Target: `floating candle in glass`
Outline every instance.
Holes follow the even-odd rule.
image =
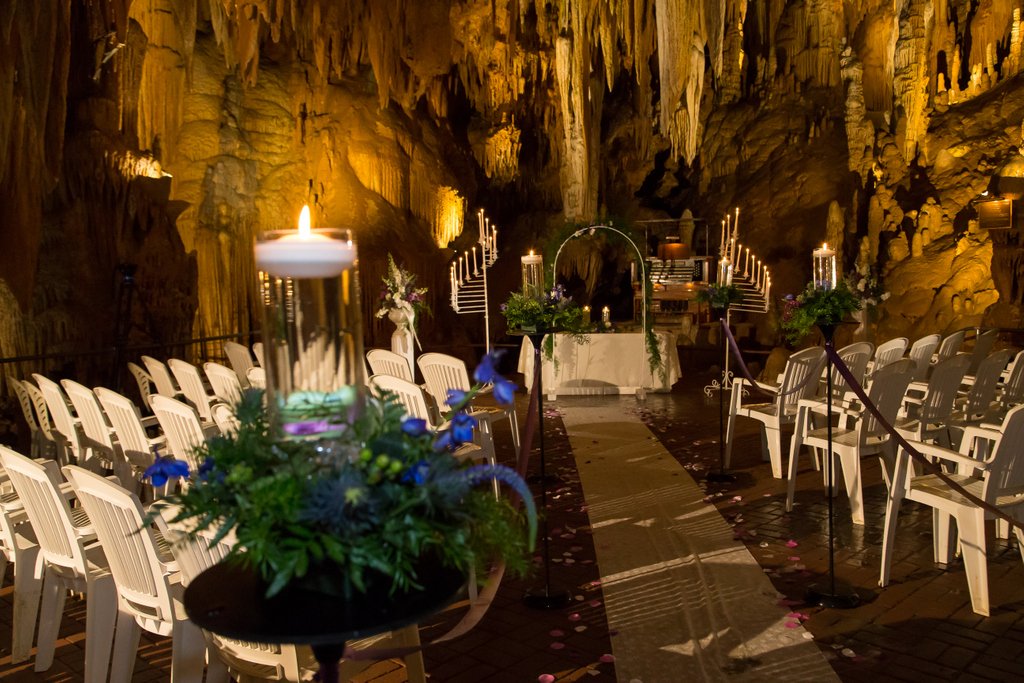
[[[535,254],[532,249],[528,255],[521,256],[522,280],[522,290],[524,295],[540,298],[544,293],[544,284],[543,259],[541,255]]]
[[[826,242],[821,247],[816,249],[812,252],[813,278],[814,286],[820,288],[828,290],[832,289],[836,284],[837,280],[836,259],[836,255],[835,251],[829,248]]]

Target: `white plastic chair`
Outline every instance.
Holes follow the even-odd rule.
[[[164,436],[149,437],[144,426],[137,406],[128,398],[109,389],[98,387],[94,391],[116,434],[121,453],[131,469],[132,478],[136,484],[152,486],[149,482],[143,482],[141,475],[152,463],[166,443]],[[152,497],[156,497],[155,489]]]
[[[60,437],[55,432],[46,401],[44,396],[39,388],[29,380],[22,380],[21,385],[31,401],[39,428],[40,437],[45,441],[44,455],[57,458],[63,447],[59,441]]]
[[[218,399],[231,406],[236,405],[241,400],[242,388],[237,375],[233,370],[221,364],[213,362],[208,362],[203,365],[213,392]]]
[[[167,441],[167,451],[173,458],[187,462],[191,472],[196,472],[199,464],[194,452],[196,448],[204,444],[207,436],[196,412],[192,407],[180,401],[163,396],[153,396],[153,408]]]
[[[974,376],[984,359],[988,357],[998,337],[998,329],[979,330],[976,335],[971,352],[971,363],[966,374],[969,376]]]
[[[12,629],[11,662],[15,664],[25,661],[30,657],[42,586],[42,577],[36,571],[39,554],[39,547],[23,506],[13,491],[0,497],[0,582],[2,582],[9,564],[13,564],[14,571],[13,618]],[[10,482],[4,473],[5,484]]]
[[[763,394],[754,390],[759,402],[743,405],[742,396],[749,382],[741,377],[735,381],[732,388],[726,434],[725,466],[729,467],[732,452],[735,417],[740,416],[751,418],[761,422],[762,452],[771,462],[773,477],[783,478],[782,456],[783,450],[781,429],[783,425],[790,424],[795,421],[799,400],[813,397],[817,389],[817,380],[825,363],[825,350],[819,347],[814,347],[795,352],[788,360],[778,386],[757,382],[757,386],[770,394],[775,394],[775,398],[769,402],[763,402]]]
[[[859,525],[865,525],[860,460],[863,456],[878,454],[888,466],[887,473],[891,471],[895,453],[889,435],[871,411],[858,404],[854,407],[834,406],[834,412],[840,415],[839,425],[832,429],[832,451],[842,471],[842,476],[850,503],[853,523]],[[912,361],[906,359],[889,364],[876,372],[867,396],[889,423],[894,420],[915,367]],[[790,455],[786,507],[787,511],[792,511],[800,449],[804,445],[826,452],[829,445],[827,427],[808,429],[811,410],[819,406],[816,401],[802,400],[799,406]]]
[[[226,435],[236,434],[240,425],[240,422],[235,413],[234,408],[223,403],[219,403],[213,407],[213,414],[214,422],[221,434]]]
[[[102,468],[112,470],[124,485],[131,480],[131,472],[113,441],[111,428],[95,395],[92,390],[72,380],[64,379],[61,384],[68,395],[78,416],[82,433],[80,437],[83,455],[78,464],[98,471]]]
[[[894,426],[904,438],[922,441],[937,437],[948,445],[949,439],[947,424],[953,409],[958,389],[971,359],[965,354],[958,354],[937,364],[933,368],[923,396],[918,398],[909,394],[904,398],[905,415],[897,419]],[[913,381],[907,391],[912,391],[920,384]]]
[[[71,462],[80,462],[82,455],[82,447],[77,420],[71,413],[66,396],[58,384],[39,374],[32,374],[45,399],[46,405],[53,420],[53,426],[56,433],[58,444],[58,460],[62,465]]]
[[[386,349],[370,349],[365,353],[372,375],[388,375],[400,378],[414,383],[413,371],[405,357]]]
[[[1004,373],[1006,378],[1000,388],[998,398],[1002,410],[1006,411],[1019,404],[1024,402],[1024,351],[1019,351]]]
[[[253,367],[248,371],[247,376],[249,386],[254,389],[258,389],[262,390],[266,388],[266,372],[264,367]]]
[[[18,401],[25,422],[30,431],[30,453],[32,458],[36,458],[46,451],[47,443],[40,429],[31,398],[20,380],[9,375],[6,379],[8,384]]]
[[[945,336],[940,343],[932,362],[933,365],[958,354],[963,344],[965,337],[965,331],[961,330]]]
[[[459,359],[446,354],[434,353],[424,353],[416,361],[426,384],[427,391],[431,394],[440,411],[447,412],[451,409],[447,396],[450,389],[468,391],[472,386],[465,363]],[[483,408],[474,407],[469,414],[477,419],[480,426],[479,432],[484,441],[489,438],[493,441],[493,422],[506,418],[509,422],[512,444],[517,458],[520,448],[520,437],[515,409],[513,404],[507,407]],[[487,446],[482,442],[480,445],[486,450]]]
[[[244,388],[248,388],[249,384],[247,377],[248,371],[254,367],[253,359],[248,348],[243,345],[233,341],[226,341],[223,346],[226,355],[230,366],[235,372],[239,380],[240,385]],[[261,368],[264,364],[260,362]]]
[[[182,392],[176,384],[171,375],[165,363],[149,356],[142,356],[143,362],[148,372],[152,378],[158,394],[172,398],[177,398],[182,396]]]
[[[40,546],[39,570],[43,578],[42,598],[37,652],[34,670],[39,672],[48,670],[53,662],[56,640],[68,590],[87,593],[85,673],[86,683],[101,683],[107,680],[107,669],[117,614],[117,597],[113,579],[106,566],[106,561],[82,508],[71,509],[54,480],[58,475],[50,475],[43,465],[4,447],[0,447],[0,461],[7,472],[29,519]]]
[[[898,512],[902,500],[906,499],[933,507],[933,547],[936,562],[950,563],[953,546],[950,521],[955,520],[974,613],[989,616],[985,522],[994,516],[957,493],[935,475],[916,475],[908,454],[901,449],[887,506],[879,584],[884,587],[889,583]],[[964,453],[970,446],[965,438],[960,453],[921,441],[910,444],[925,456],[956,467],[957,473],[950,475],[953,480],[986,502],[1003,510],[1019,521],[1024,519],[1024,460],[1020,446],[1024,438],[1024,406],[1018,406],[1009,412],[1003,427],[1003,436],[988,459],[978,460]],[[1019,549],[1024,560],[1024,532],[1015,528]],[[974,476],[980,470],[981,478]]]
[[[870,364],[869,374],[870,374],[902,358],[906,351],[909,340],[905,337],[897,337],[881,344],[876,348],[874,356]]]
[[[133,362],[128,362],[127,365],[129,370],[136,382],[141,400],[145,410],[150,411],[150,401],[151,397],[154,393],[155,383],[152,376],[145,369]]]
[[[926,381],[928,372],[930,368],[932,357],[941,339],[940,334],[932,334],[921,337],[912,344],[908,353],[908,358],[915,362],[916,369],[914,374],[913,381]]]
[[[838,350],[837,354],[843,361],[857,381],[863,386],[868,364],[874,351],[874,347],[872,343],[864,341],[852,343]],[[833,366],[832,371],[833,398],[843,400],[849,388],[847,381],[839,372],[837,368]]]
[[[255,342],[252,346],[253,355],[254,355],[256,362],[259,367],[265,368],[264,347],[263,342]]]
[[[168,365],[182,391],[186,400],[196,408],[201,420],[205,424],[213,423],[212,405],[217,400],[216,396],[210,396],[207,392],[198,369],[190,363],[179,359],[168,359]]]
[[[202,633],[187,617],[181,601],[184,590],[174,561],[160,552],[151,526],[145,522],[145,513],[138,498],[132,493],[96,474],[75,466],[69,466],[63,469],[94,526],[96,534],[107,558],[118,596],[118,616],[110,678],[111,683],[128,683],[132,677],[141,631],[172,637],[171,678],[175,683],[202,682],[206,659],[206,648]]]

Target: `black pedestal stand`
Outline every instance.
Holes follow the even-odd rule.
[[[826,430],[828,447],[826,464],[827,470],[829,574],[828,581],[810,585],[806,594],[806,601],[810,604],[816,604],[826,608],[847,609],[854,608],[862,602],[861,597],[851,586],[836,582],[834,558],[835,551],[834,542],[834,469],[832,443],[832,364],[831,355],[827,355],[826,372],[826,399],[827,407]],[[826,353],[831,352],[834,347],[834,339],[835,325],[824,325],[818,325],[825,339]]]
[[[729,380],[728,359],[728,342],[726,338],[726,330],[728,329],[729,315],[728,305],[723,314],[722,322],[723,328],[720,336],[723,353],[723,376],[721,385],[719,389],[719,430],[720,434],[719,443],[719,471],[709,473],[706,477],[706,481],[713,483],[732,483],[736,481],[736,477],[725,470],[725,430],[724,397],[727,385],[731,393],[735,389]]]
[[[543,371],[541,350],[544,334],[528,334],[534,348],[534,371],[536,375],[537,413],[538,422],[540,473],[538,481],[541,489],[541,529],[544,581],[543,585],[528,590],[523,599],[524,604],[529,607],[539,609],[559,609],[569,604],[571,597],[568,590],[552,587],[550,579],[550,558],[547,501],[547,485],[549,481],[546,472],[544,437],[543,393],[542,378]]]

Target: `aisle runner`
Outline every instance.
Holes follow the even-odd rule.
[[[603,407],[565,407],[563,420],[576,458],[592,525],[610,629],[619,631],[612,639],[619,681],[651,683],[754,680],[828,681],[838,679],[814,643],[804,638],[804,628],[785,628],[787,610],[778,606],[778,594],[753,557],[733,536],[731,528],[712,505],[703,502],[703,491],[635,416],[623,413],[624,401],[614,401]]]

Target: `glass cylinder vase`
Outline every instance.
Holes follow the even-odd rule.
[[[361,413],[364,402],[364,365],[356,246],[348,229],[320,229],[301,232],[285,230],[266,232],[259,237],[255,248],[256,264],[262,275],[264,311],[263,332],[267,380],[267,402],[273,426],[285,434],[297,438],[325,438],[337,435]]]

